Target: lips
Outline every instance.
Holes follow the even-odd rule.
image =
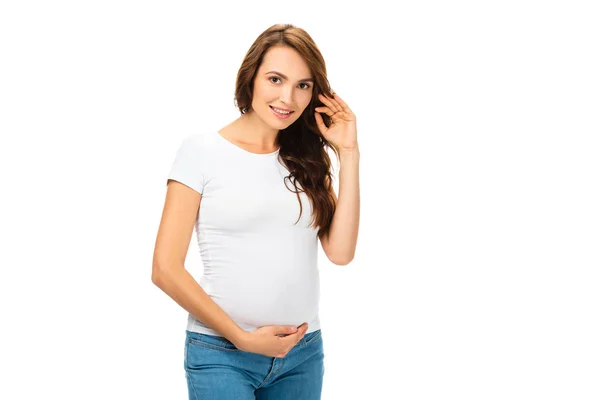
[[[277,107],[278,110],[281,110],[290,112],[290,114],[294,112],[294,111],[284,108],[281,108]],[[275,107],[271,106],[269,106],[270,108],[275,109]]]
[[[284,120],[290,118],[293,113],[293,111],[287,114],[282,114],[276,111],[275,111],[273,107],[269,106],[271,109],[272,114],[276,117],[281,120]]]

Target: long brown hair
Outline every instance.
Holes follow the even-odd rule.
[[[315,42],[306,31],[290,24],[276,24],[261,33],[249,49],[242,63],[237,76],[234,102],[242,115],[251,108],[254,79],[268,49],[276,45],[293,48],[302,56],[309,66],[314,82],[311,100],[301,116],[287,128],[279,131],[276,142],[280,147],[279,158],[291,173],[285,179],[293,183],[300,206],[299,220],[302,213],[302,204],[298,192],[305,192],[311,203],[313,210],[312,226],[319,226],[318,234],[319,238],[328,233],[336,207],[332,186],[331,161],[325,147],[331,148],[339,161],[339,150],[321,135],[314,117],[315,107],[325,106],[318,98],[319,93],[330,97],[334,97],[327,78],[325,61]],[[325,114],[321,114],[326,127],[331,126],[331,118]],[[303,190],[298,190],[297,182]]]

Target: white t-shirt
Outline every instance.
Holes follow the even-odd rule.
[[[265,325],[299,325],[306,321],[309,325],[307,333],[320,329],[318,310],[320,293],[320,284],[317,260],[317,228],[309,227],[312,216],[312,207],[305,193],[299,193],[302,203],[302,216],[296,225],[300,211],[297,195],[285,187],[296,190],[289,179],[283,180],[290,173],[278,160],[279,151],[267,154],[256,154],[247,151],[227,140],[215,130],[187,136],[181,143],[168,176],[203,194],[195,226],[197,241],[204,268],[199,284],[214,301],[244,330],[251,331]],[[189,312],[187,326],[190,331],[221,336],[218,332],[207,327]]]

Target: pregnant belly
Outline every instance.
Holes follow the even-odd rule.
[[[296,275],[275,279],[256,279],[216,281],[211,286],[210,294],[213,299],[233,320],[256,328],[267,325],[297,325],[313,320],[318,313],[319,297],[319,280],[317,274],[305,274],[301,276]]]

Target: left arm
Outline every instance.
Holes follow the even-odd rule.
[[[339,200],[336,199],[337,204],[329,232],[321,238],[321,244],[324,251],[330,261],[338,265],[347,265],[353,260],[356,247],[359,227],[360,205],[359,180],[359,162],[360,154],[357,145],[356,148],[351,150],[340,150],[339,195]],[[335,192],[332,186],[332,192],[335,198]]]
[[[338,151],[340,159],[339,186],[339,200],[336,199],[336,209],[328,233],[321,238],[321,245],[329,260],[338,265],[348,265],[354,257],[357,241],[359,222],[359,153],[357,137],[356,118],[353,112],[340,96],[334,93],[332,98],[322,94],[318,95],[323,105],[315,108],[315,117],[316,123],[321,133]],[[331,119],[331,125],[327,127],[319,113],[326,113]],[[331,187],[334,198],[335,193]]]

